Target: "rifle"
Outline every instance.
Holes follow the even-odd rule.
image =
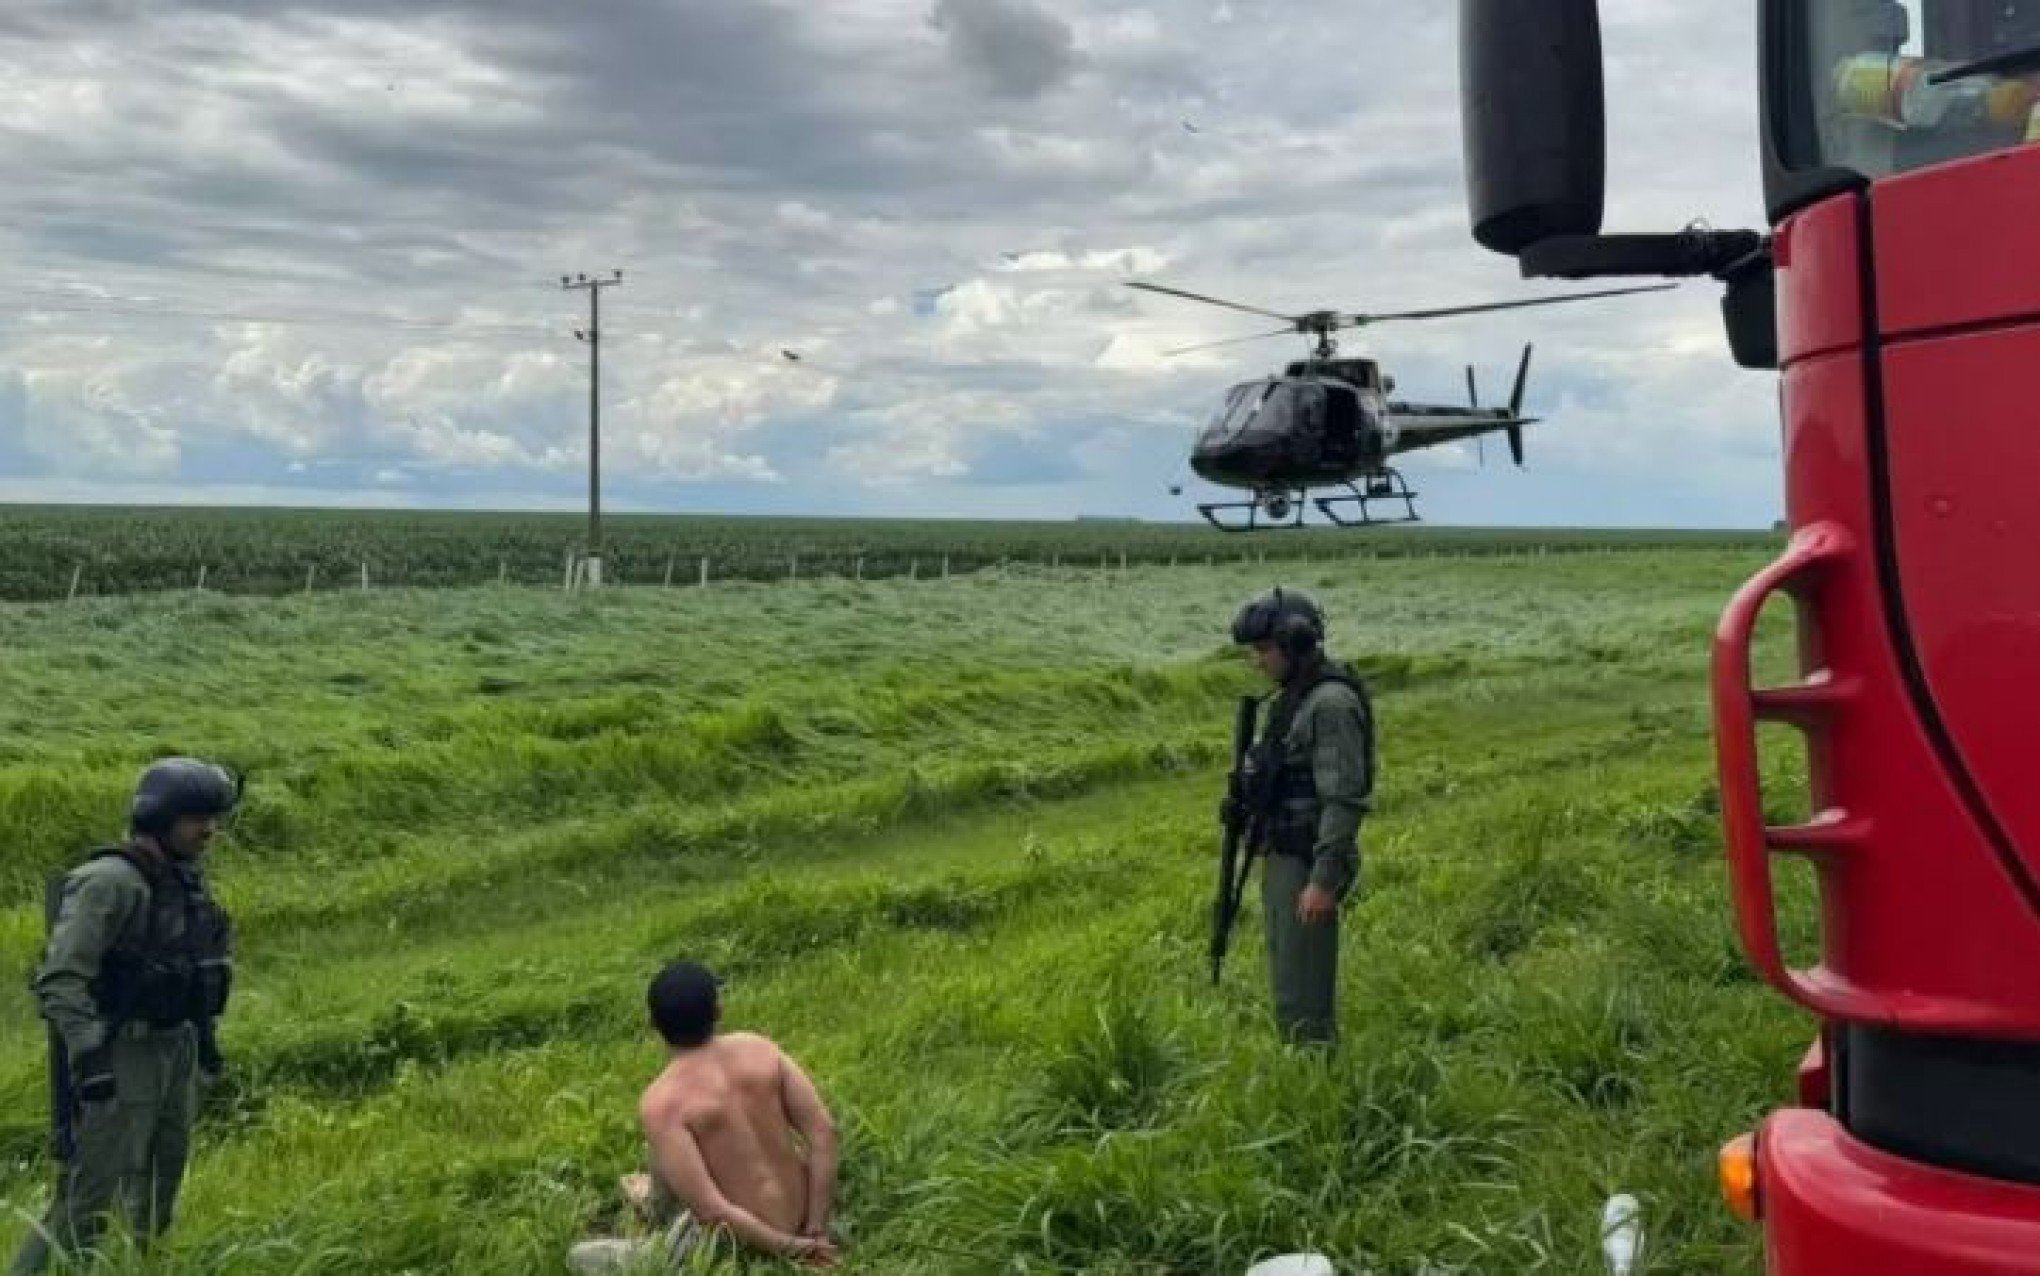
[[[1244,695],[1237,705],[1233,739],[1233,764],[1228,779],[1228,792],[1222,810],[1223,832],[1217,897],[1214,904],[1210,954],[1212,982],[1216,986],[1253,863],[1260,804],[1252,775],[1253,754],[1260,699]]]
[[[53,1024],[47,1027],[49,1054],[49,1089],[51,1124],[51,1148],[54,1159],[60,1164],[70,1164],[76,1152],[76,1134],[75,1127],[76,1105],[65,1042]]]

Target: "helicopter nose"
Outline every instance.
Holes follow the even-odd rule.
[[[1262,448],[1234,441],[1202,445],[1193,451],[1190,468],[1201,477],[1212,482],[1235,485],[1256,480],[1264,467],[1261,463]]]

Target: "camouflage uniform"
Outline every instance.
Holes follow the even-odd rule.
[[[1296,913],[1305,886],[1315,884],[1343,903],[1358,883],[1360,868],[1358,833],[1371,796],[1371,715],[1362,695],[1341,681],[1321,681],[1305,690],[1281,741],[1265,740],[1271,762],[1295,782],[1282,784],[1267,840],[1262,885],[1270,980],[1276,1023],[1286,1040],[1330,1044],[1336,1040],[1336,980],[1340,926],[1336,911],[1326,922],[1306,925]],[[1282,728],[1279,700],[1270,731]]]
[[[128,846],[96,854],[65,876],[55,898],[49,941],[31,985],[45,1020],[71,1080],[63,1089],[74,1143],[61,1162],[52,1205],[13,1261],[13,1276],[42,1272],[56,1252],[75,1257],[93,1251],[116,1209],[145,1244],[170,1225],[185,1168],[197,1106],[199,1075],[219,1072],[213,1018],[223,1009],[231,973],[226,915],[213,903],[198,864],[140,839]]]
[[[1324,921],[1306,924],[1298,916],[1299,899],[1314,884],[1342,905],[1359,881],[1358,833],[1370,805],[1375,767],[1373,707],[1358,674],[1329,660],[1323,652],[1324,620],[1316,604],[1302,594],[1280,589],[1245,606],[1232,623],[1234,642],[1282,652],[1282,681],[1253,761],[1259,834],[1255,850],[1263,855],[1263,903],[1271,988],[1277,1025],[1286,1041],[1329,1045],[1336,1041],[1336,982],[1339,934],[1337,909]]]

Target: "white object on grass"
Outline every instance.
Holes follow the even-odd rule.
[[[1604,1205],[1601,1228],[1602,1246],[1609,1276],[1631,1276],[1642,1250],[1643,1233],[1639,1202],[1633,1196],[1625,1193],[1611,1196]]]
[[[1257,1263],[1247,1271],[1246,1276],[1337,1276],[1330,1260],[1314,1252],[1278,1256]]]

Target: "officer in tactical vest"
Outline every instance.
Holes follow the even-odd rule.
[[[1263,733],[1251,759],[1255,851],[1263,856],[1263,903],[1276,1026],[1290,1042],[1330,1045],[1336,1041],[1336,986],[1340,906],[1357,883],[1360,866],[1357,834],[1371,801],[1375,767],[1374,722],[1367,688],[1353,671],[1324,654],[1324,617],[1314,602],[1302,593],[1278,589],[1247,604],[1234,619],[1233,641],[1251,648],[1255,662],[1277,687]]]
[[[50,887],[48,947],[31,983],[51,1039],[51,1113],[60,1176],[49,1212],[14,1260],[13,1276],[45,1271],[55,1250],[73,1258],[93,1251],[113,1211],[119,1209],[144,1245],[169,1225],[185,1168],[201,1073],[215,1078],[222,1067],[213,1029],[226,1004],[232,972],[229,921],[209,893],[198,862],[240,794],[237,782],[221,768],[189,758],[170,758],[147,767],[134,794],[128,842],[96,851]]]

